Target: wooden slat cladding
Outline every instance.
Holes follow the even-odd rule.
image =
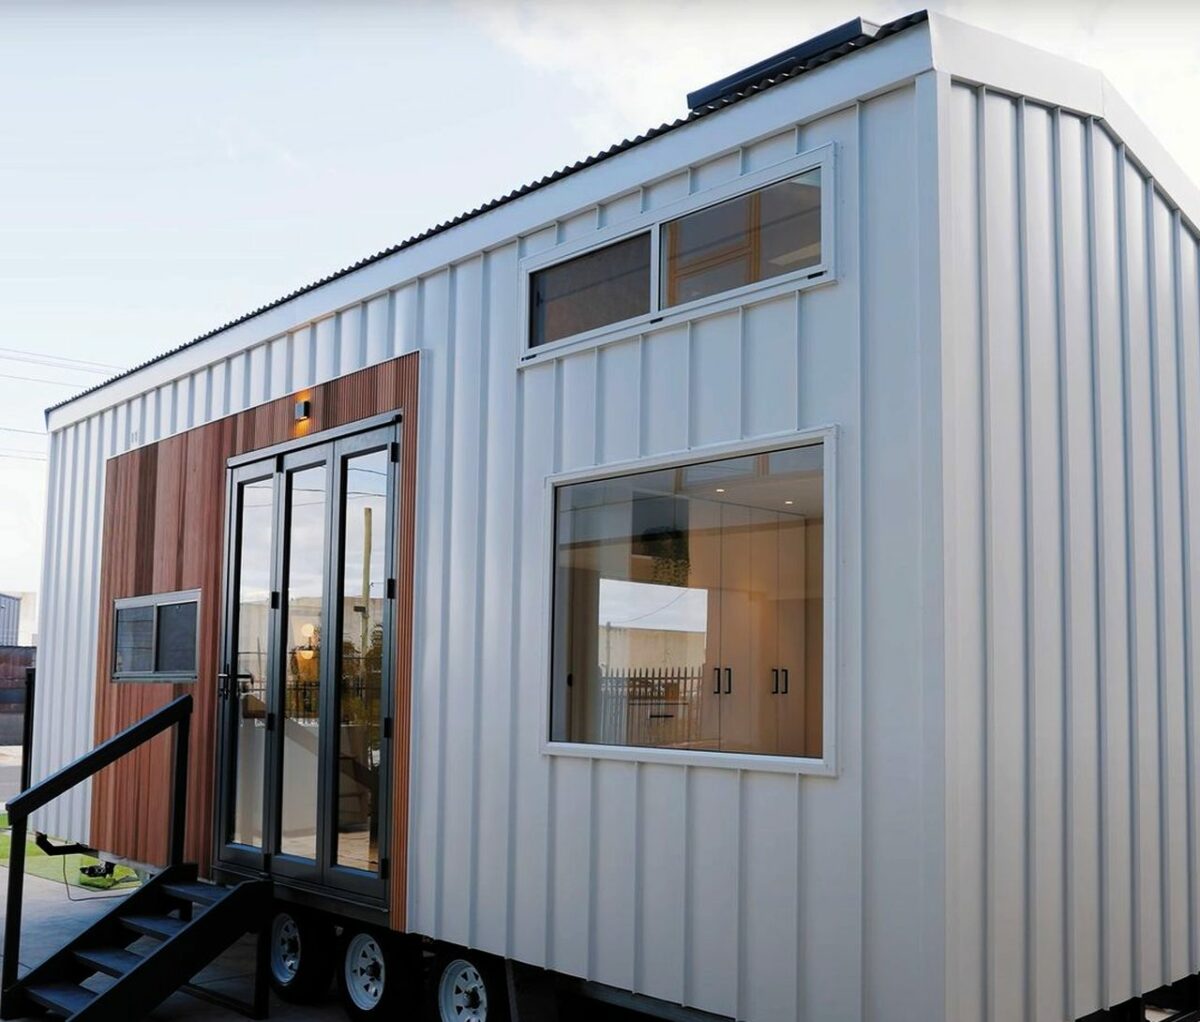
[[[414,502],[417,459],[416,435],[419,355],[412,353],[196,428],[109,460],[106,467],[94,740],[100,742],[186,691],[195,695],[187,829],[187,855],[207,872],[211,863],[216,743],[216,679],[219,655],[227,461],[231,457],[320,432],[394,410],[404,410],[400,495],[397,652],[391,864],[391,922],[397,930],[405,927],[412,648]],[[193,686],[111,682],[113,607],[115,599],[183,589],[200,590],[198,680]],[[93,781],[91,844],[105,852],[149,864],[166,863],[171,737],[165,734],[98,775]],[[293,411],[296,400],[311,401],[309,420],[296,424]]]

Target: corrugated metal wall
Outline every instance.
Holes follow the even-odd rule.
[[[950,151],[950,313],[944,348],[948,795],[948,1013],[959,1019],[1069,1020],[1200,970],[1196,760],[1200,729],[1195,692],[1200,582],[1200,301],[1196,237],[1142,171],[1097,122],[956,83],[946,121]]]
[[[0,646],[14,646],[18,644],[20,631],[21,598],[0,592]]]
[[[934,325],[921,319],[922,282],[936,239],[922,235],[920,167],[930,152],[932,93],[910,85],[744,146],[713,158],[261,344],[54,434],[44,612],[44,693],[35,769],[38,775],[89,747],[92,726],[97,564],[103,459],[115,453],[407,350],[422,349],[410,919],[423,932],[621,987],[750,1019],[927,1019],[941,1014],[941,652],[930,662],[924,637],[940,582],[938,516],[921,514],[940,485],[918,431]],[[544,756],[539,752],[545,684],[545,478],[549,473],[830,424],[839,426],[837,637],[840,775],[834,778]],[[832,140],[838,145],[837,281],[518,369],[518,259]],[[77,835],[86,826],[88,791],[79,788],[38,823],[56,834]],[[764,99],[721,115],[731,130],[768,106]]]
[[[632,212],[831,140],[839,146],[838,284],[750,305],[514,371],[519,349],[512,282],[518,259],[611,222],[618,213],[606,205],[422,282],[419,305],[424,343],[435,351],[427,378],[424,570],[418,582],[425,608],[417,677],[445,682],[420,685],[416,716],[413,919],[417,929],[580,976],[745,1018],[861,1019],[886,1002],[888,1019],[927,1018],[927,981],[940,991],[940,963],[931,970],[922,927],[924,904],[940,904],[940,889],[922,889],[922,866],[939,858],[941,837],[926,814],[941,795],[923,788],[921,477],[916,433],[920,398],[917,291],[917,106],[912,88],[890,94],[659,183],[623,204]],[[545,631],[545,477],[553,473],[832,423],[841,427],[839,674],[841,775],[835,779],[541,756]]]

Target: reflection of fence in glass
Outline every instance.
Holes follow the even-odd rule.
[[[653,668],[609,668],[600,674],[600,734],[598,741],[602,744],[661,747],[690,745],[701,739],[702,667],[657,667]]]
[[[341,681],[342,723],[377,722],[381,716],[381,672],[378,668],[379,657],[371,651],[364,656],[343,654],[343,677]],[[243,718],[261,719],[266,713],[266,689],[265,666],[259,653],[241,653],[238,659],[244,670],[254,660],[259,660],[258,669],[247,671],[252,677],[238,679],[238,691],[243,700]],[[284,716],[299,723],[316,723],[319,711],[320,679],[294,681],[284,687]]]

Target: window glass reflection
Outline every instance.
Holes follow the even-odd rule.
[[[327,470],[323,464],[288,474],[287,569],[284,610],[285,665],[283,703],[283,757],[280,837],[281,853],[315,860],[317,839],[322,635],[322,611],[324,602]]]
[[[385,641],[387,492],[389,453],[383,449],[346,459],[343,503],[342,622],[338,700],[339,742],[336,861],[342,866],[374,872],[379,869],[379,786],[382,753],[381,704]]]
[[[808,757],[822,756],[823,642],[823,450],[819,444],[571,485],[557,490],[551,737],[559,741]]]
[[[236,714],[232,755],[233,805],[230,839],[233,843],[261,848],[263,819],[263,775],[266,759],[266,700],[274,520],[274,479],[268,478],[241,485],[239,508],[240,526],[236,567],[238,586],[235,615],[236,646],[235,675],[229,682],[237,686]]]
[[[818,167],[803,174],[699,210],[663,225],[660,265],[662,304],[665,308],[821,264],[821,173]]]

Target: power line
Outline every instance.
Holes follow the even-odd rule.
[[[39,436],[43,436],[47,435],[45,430],[32,430],[6,426],[0,426],[0,431],[11,432],[29,435]]]
[[[21,357],[0,353],[0,361],[31,365],[36,367],[63,370],[74,373],[86,373],[107,378],[114,375],[113,370],[95,368],[47,359]]]
[[[45,462],[49,459],[45,456],[40,456],[32,454],[20,453],[8,453],[0,450],[0,459],[21,460],[39,462]]]
[[[63,386],[78,390],[83,388],[84,384],[73,382],[67,382],[4,373],[0,373],[0,378],[10,379],[20,381]]]
[[[124,367],[101,362],[73,358],[69,356],[61,356],[45,353],[5,347],[0,347],[0,353],[7,355],[21,356],[21,360],[28,358],[43,360],[51,359],[57,362],[90,367],[94,371],[117,372],[123,371]]]

